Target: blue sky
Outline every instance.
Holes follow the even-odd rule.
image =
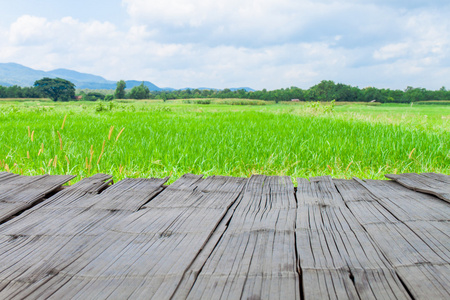
[[[95,0],[64,1],[48,0],[22,0],[8,1],[4,1],[0,15],[0,62],[16,62],[36,69],[49,70],[57,68],[66,68],[99,75],[111,80],[127,79],[148,80],[162,87],[213,87],[218,88],[248,86],[257,89],[273,89],[294,86],[308,88],[324,79],[361,87],[372,86],[383,88],[403,89],[409,86],[437,89],[443,86],[450,87],[450,0],[315,0],[214,0]]]

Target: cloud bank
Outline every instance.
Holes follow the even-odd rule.
[[[75,15],[52,19],[43,16],[23,15],[7,26],[0,29],[0,62],[10,61],[45,70],[62,67],[97,74],[113,80],[124,79],[149,80],[160,86],[185,87],[217,87],[250,86],[257,89],[272,89],[291,86],[306,88],[324,79],[360,86],[372,86],[403,89],[408,85],[437,89],[444,85],[450,86],[450,5],[445,1],[399,0],[395,1],[379,0],[366,1],[346,0],[297,1],[293,0],[230,0],[226,1],[196,0],[185,1],[123,0],[122,5],[128,16],[127,20],[82,21]]]

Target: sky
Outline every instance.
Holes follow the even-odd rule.
[[[46,71],[63,68],[99,75],[110,80],[148,80],[160,87],[206,87],[215,88],[248,87],[269,90],[294,86],[306,89],[325,79],[360,87],[374,86],[380,88],[404,89],[408,86],[438,89],[443,86],[450,87],[450,0],[215,0],[39,0],[0,0],[0,63],[15,62],[32,68]]]

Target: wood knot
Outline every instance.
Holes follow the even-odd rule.
[[[160,238],[171,237],[169,236],[173,235],[173,232],[169,231],[165,231],[159,234]]]

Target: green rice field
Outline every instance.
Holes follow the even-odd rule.
[[[332,106],[328,104],[310,103],[278,103],[244,100],[216,100],[200,102],[179,100],[166,102],[150,101],[77,102],[57,103],[48,101],[4,101],[0,102],[0,171],[7,171],[25,175],[52,174],[69,174],[78,175],[72,183],[92,174],[101,172],[113,175],[116,181],[126,177],[171,177],[171,183],[185,173],[247,177],[253,174],[288,175],[293,178],[329,175],[338,178],[350,178],[354,176],[361,178],[383,179],[386,173],[425,172],[437,172],[450,175],[450,105],[370,105],[357,103]]]

